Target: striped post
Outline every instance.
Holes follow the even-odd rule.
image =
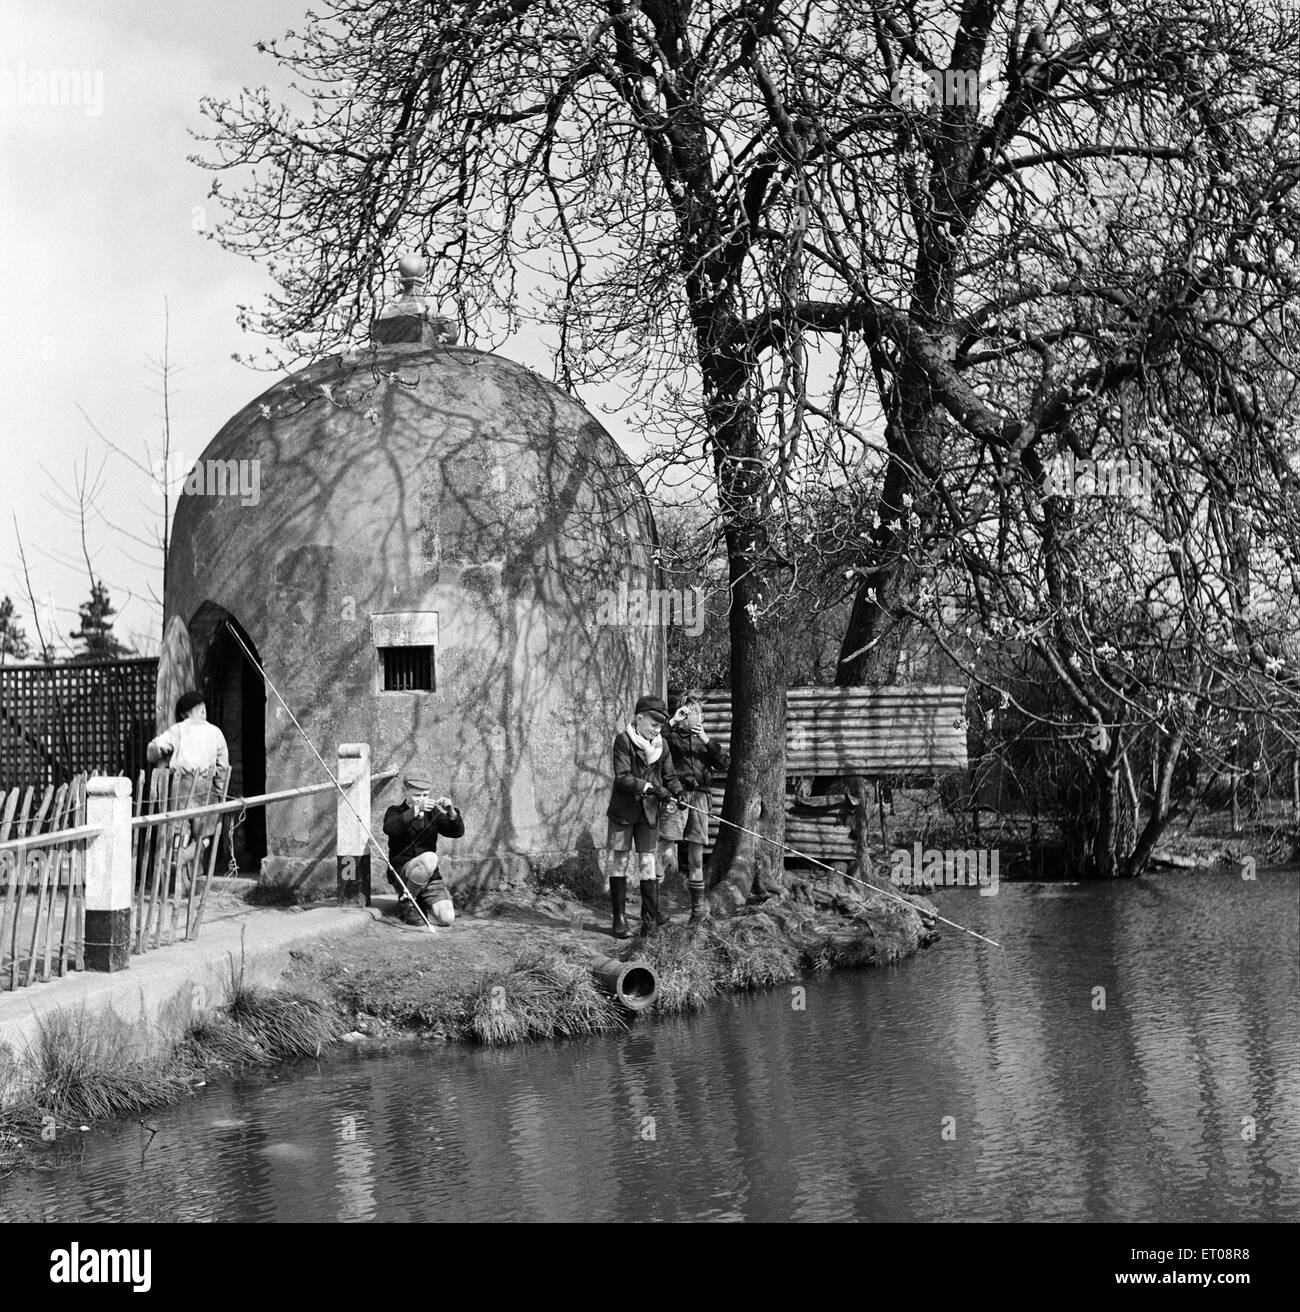
[[[132,887],[131,830],[132,797],[130,780],[122,777],[93,777],[86,784],[86,825],[100,825],[103,831],[89,839],[86,857],[85,888],[85,969],[107,972],[123,970],[129,967]]]
[[[371,805],[371,770],[369,744],[339,744],[337,778],[344,791],[337,798],[337,901],[340,906],[369,906],[371,891],[371,858],[363,823],[369,820]]]

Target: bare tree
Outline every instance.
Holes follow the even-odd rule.
[[[41,624],[39,611],[33,589],[24,545],[16,514],[13,519],[15,538],[23,573],[24,584],[32,614],[41,658],[46,663],[51,663],[54,658],[54,649],[53,640],[59,637],[56,627],[48,639]]]
[[[1292,286],[1296,177],[1293,120],[1284,108],[1297,36],[1260,7],[1200,3],[1172,18],[1164,4],[1065,0],[1040,12],[994,0],[934,0],[906,5],[849,0],[645,0],[594,5],[572,0],[334,0],[301,36],[263,47],[294,74],[307,103],[296,113],[261,90],[203,106],[213,125],[211,167],[240,172],[218,235],[227,248],[264,259],[279,288],[262,314],[240,313],[304,354],[355,339],[376,305],[386,260],[404,244],[430,256],[434,286],[470,329],[508,333],[531,311],[555,325],[557,377],[570,388],[611,381],[625,387],[630,415],[662,442],[658,460],[709,471],[728,571],[734,757],[723,816],[779,840],[784,818],[784,680],[779,638],[794,593],[827,538],[807,509],[828,484],[872,483],[873,524],[843,524],[855,599],[839,679],[888,682],[946,556],[984,578],[986,532],[1042,489],[1049,441],[1084,453],[1099,410],[1191,353],[1223,398],[1242,380],[1221,375],[1221,339],[1252,332],[1232,319],[1234,279],[1248,272],[1256,299],[1278,312]],[[735,905],[758,884],[780,887],[776,850],[725,828],[715,858],[719,900]]]
[[[152,389],[160,399],[161,439],[157,446],[146,438],[142,439],[143,457],[137,457],[105,433],[80,404],[76,407],[92,430],[107,449],[124,460],[147,480],[154,494],[161,499],[161,506],[139,502],[144,520],[155,519],[152,535],[145,536],[126,524],[120,514],[110,523],[95,497],[80,497],[79,514],[84,544],[84,525],[87,506],[98,521],[114,534],[137,546],[156,553],[153,559],[141,559],[127,552],[127,558],[153,575],[156,569],[159,586],[155,588],[151,577],[149,585],[150,599],[161,613],[169,558],[174,458],[171,425],[171,404],[175,375],[182,370],[172,362],[170,351],[170,319],[169,302],[165,296],[163,341],[160,356],[146,359],[146,367],[158,380],[158,386]]]

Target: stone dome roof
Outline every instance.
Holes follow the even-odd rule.
[[[526,581],[509,567],[520,550],[555,535],[586,545],[619,576],[616,559],[624,546],[638,555],[652,550],[653,525],[633,467],[611,438],[577,401],[525,368],[496,355],[465,348],[429,348],[417,344],[386,346],[324,361],[300,371],[270,388],[226,423],[202,455],[195,484],[202,494],[179,497],[173,531],[173,561],[184,569],[190,544],[205,525],[221,529],[221,541],[205,544],[224,558],[245,554],[254,540],[269,537],[272,548],[288,545],[287,539],[368,542],[377,550],[397,535],[419,536],[419,558],[403,552],[423,578],[449,567],[503,571],[506,586]]]

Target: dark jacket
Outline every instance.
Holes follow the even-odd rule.
[[[713,738],[706,744],[684,726],[673,726],[665,730],[672,756],[674,769],[683,787],[689,790],[709,790],[713,772],[725,772],[729,765],[729,753]]]
[[[658,827],[659,803],[653,794],[644,792],[645,783],[664,786],[675,796],[681,794],[682,788],[673,767],[671,750],[666,742],[658,760],[652,765],[648,763],[644,754],[632,741],[625,729],[614,738],[612,750],[614,780],[607,812],[607,817],[631,824],[641,820],[653,827]]]
[[[407,862],[424,853],[436,851],[438,837],[459,838],[465,834],[464,821],[459,809],[455,809],[449,818],[427,811],[417,819],[409,803],[387,807],[382,827],[389,840],[389,863],[400,872]]]

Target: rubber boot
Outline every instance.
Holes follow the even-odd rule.
[[[653,909],[654,913],[656,928],[662,927],[671,923],[671,917],[661,908],[661,900],[664,884],[663,880],[656,879]]]
[[[627,881],[626,877],[610,876],[610,891],[613,916],[612,932],[615,938],[628,939],[633,935],[626,922],[626,903]]]
[[[641,933],[643,937],[647,937],[655,933],[658,927],[658,884],[655,879],[641,881],[640,885],[641,907]]]
[[[690,924],[704,923],[710,920],[710,915],[704,885],[688,884],[691,903]]]

